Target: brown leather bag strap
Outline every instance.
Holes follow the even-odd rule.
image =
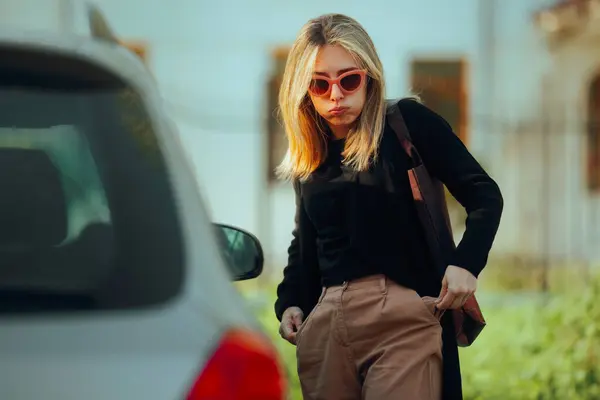
[[[425,233],[430,251],[435,263],[437,272],[443,277],[447,263],[442,248],[447,249],[454,245],[453,241],[443,185],[439,180],[433,179],[423,162],[416,148],[410,139],[410,134],[402,116],[400,109],[396,102],[388,107],[387,112],[388,122],[396,134],[404,150],[413,164],[407,172],[411,191],[416,207],[418,216]],[[440,240],[441,236],[446,236],[448,243],[445,247],[441,245]]]
[[[421,158],[413,142],[399,107],[396,100],[388,103],[387,112],[388,121],[393,130],[396,134],[404,150],[412,161],[414,166],[419,166],[422,162]]]
[[[445,196],[444,187],[440,180],[433,179],[423,164],[418,152],[414,145],[399,108],[396,102],[388,104],[387,113],[387,121],[395,132],[404,150],[413,163],[412,167],[407,171],[413,197],[415,201],[418,216],[424,229],[425,235],[436,269],[440,274],[440,280],[444,276],[447,260],[442,251],[443,247],[446,254],[454,250],[455,246]],[[485,320],[476,299],[473,294],[461,309],[455,309],[451,310],[457,344],[462,347],[470,346],[486,325]]]

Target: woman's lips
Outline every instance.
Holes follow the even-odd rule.
[[[330,109],[329,112],[331,115],[338,116],[344,114],[348,109],[348,107],[337,107]]]

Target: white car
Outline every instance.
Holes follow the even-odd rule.
[[[254,236],[237,228],[211,224],[176,131],[165,114],[153,78],[135,56],[117,44],[98,10],[90,9],[92,34],[89,38],[33,36],[20,32],[0,33],[0,400],[135,400],[170,399],[279,400],[285,397],[285,378],[276,353],[230,281],[256,277],[262,270],[262,249]]]

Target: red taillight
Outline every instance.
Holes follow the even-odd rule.
[[[254,332],[243,330],[231,330],[226,333],[215,352],[193,386],[186,400],[284,400],[286,393],[286,384],[276,351],[263,337]]]

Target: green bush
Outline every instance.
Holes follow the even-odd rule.
[[[507,293],[507,302],[490,304],[482,302],[482,306],[488,325],[473,346],[460,350],[465,400],[529,400],[575,400],[600,399],[600,280],[596,279],[578,293],[552,297],[545,300],[535,299],[515,300]],[[290,379],[290,399],[302,399],[295,370],[295,348],[282,340],[277,333],[278,323],[272,311],[274,290],[271,290],[261,306],[257,307],[258,316],[266,331],[273,339],[286,366]]]
[[[558,296],[542,302],[530,301],[517,305],[492,309],[484,308],[489,324],[475,344],[471,348],[461,349],[461,356],[465,395],[466,399],[513,399],[517,400],[538,399],[560,399],[579,400],[600,398],[600,283],[597,278],[586,288],[575,294]]]

